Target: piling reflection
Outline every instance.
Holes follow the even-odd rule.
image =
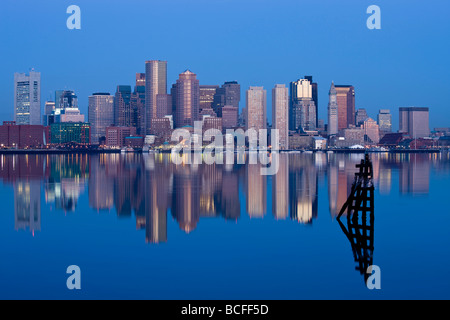
[[[41,229],[41,206],[48,206],[51,211],[76,214],[80,197],[87,196],[89,205],[96,214],[116,214],[119,218],[136,219],[136,229],[145,231],[145,238],[148,243],[168,242],[167,221],[170,214],[184,232],[189,233],[200,227],[202,219],[219,219],[237,221],[244,218],[261,219],[289,220],[302,224],[313,225],[319,214],[319,205],[326,207],[327,194],[319,194],[319,184],[327,187],[329,212],[333,218],[337,217],[339,209],[343,206],[351,189],[356,169],[355,165],[361,161],[363,154],[309,153],[288,154],[283,152],[279,157],[279,170],[274,176],[261,176],[260,165],[235,164],[191,165],[185,164],[175,165],[168,154],[30,155],[0,155],[0,178],[3,184],[11,185],[14,193],[15,228],[33,231]],[[450,171],[449,154],[383,154],[372,154],[373,180],[381,194],[389,194],[395,186],[402,195],[425,195],[429,193],[431,172]]]
[[[355,175],[348,198],[341,209],[337,219],[345,235],[350,242],[355,261],[357,265],[356,269],[359,273],[364,276],[365,284],[369,275],[367,272],[368,268],[373,265],[374,237],[374,211],[375,205],[374,190],[374,186],[373,182],[374,174],[373,166],[367,153],[361,163],[356,165],[357,172]],[[347,226],[345,227],[340,219],[344,213],[347,217]]]

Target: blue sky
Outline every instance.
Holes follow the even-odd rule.
[[[87,113],[88,96],[94,92],[104,91],[114,93],[118,84],[134,85],[135,72],[143,72],[146,59],[168,60],[168,88],[187,67],[197,74],[201,84],[221,84],[225,81],[238,80],[242,87],[241,109],[245,103],[245,90],[252,85],[264,86],[268,92],[268,116],[271,117],[271,90],[276,83],[286,84],[306,75],[313,75],[319,86],[319,117],[326,120],[329,87],[333,79],[336,84],[351,84],[356,87],[356,108],[367,108],[370,115],[375,118],[379,108],[389,108],[393,111],[394,127],[398,126],[398,107],[407,106],[430,107],[431,127],[450,126],[450,105],[448,96],[450,63],[450,2],[443,0],[417,1],[391,0],[321,0],[315,1],[269,0],[130,0],[126,1],[108,0],[49,0],[45,1],[3,0],[0,10],[1,61],[0,66],[0,121],[13,119],[13,72],[28,72],[31,67],[42,73],[42,101],[53,99],[55,89],[73,89],[78,94],[81,111]],[[367,7],[373,4],[381,6],[382,30],[370,30],[366,28]],[[68,30],[66,8],[73,3],[81,8],[81,30]]]

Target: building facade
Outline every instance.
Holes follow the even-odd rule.
[[[429,108],[409,107],[403,107],[399,109],[399,132],[408,134],[410,136],[415,139],[419,138],[430,137],[429,116]]]
[[[167,94],[167,61],[152,60],[150,61],[146,61],[145,78],[145,99],[146,121],[146,132],[150,133],[151,119],[157,118],[157,102],[156,98],[158,94]]]
[[[263,87],[250,87],[246,94],[246,129],[256,129],[254,130],[266,129],[267,123],[266,113],[267,105],[267,94]]]
[[[342,130],[348,128],[352,125],[356,125],[355,122],[355,90],[353,86],[349,85],[334,85],[337,93],[338,117],[338,130]]]
[[[199,120],[199,81],[196,77],[196,74],[188,70],[180,74],[175,86],[173,90],[175,94],[173,97],[175,104],[175,113],[174,115],[175,127],[178,128],[185,126],[194,126],[195,121]]]
[[[91,126],[91,140],[93,144],[99,143],[101,138],[106,138],[106,128],[114,124],[114,97],[107,93],[95,93],[88,98],[88,119]]]
[[[289,92],[288,88],[284,85],[276,85],[272,90],[272,129],[278,130],[279,140],[279,146],[274,146],[272,141],[272,148],[277,147],[282,150],[289,149]]]
[[[14,118],[18,126],[19,125],[37,125],[41,124],[41,106],[40,101],[41,79],[41,74],[32,70],[29,74],[19,73],[14,73]]]
[[[328,136],[335,135],[338,133],[338,111],[337,96],[337,92],[335,87],[334,82],[332,82],[329,93],[328,115]]]

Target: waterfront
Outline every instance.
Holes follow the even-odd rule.
[[[357,271],[351,245],[335,219],[350,190],[357,164],[363,158],[363,154],[281,154],[279,172],[274,176],[260,176],[259,165],[174,165],[167,154],[132,154],[0,155],[0,187],[3,207],[0,214],[1,257],[0,298],[126,298],[173,299],[270,299],[361,298],[365,299],[394,298],[449,298],[450,277],[446,274],[450,266],[448,229],[450,218],[446,201],[450,171],[450,154],[372,154],[375,188],[375,214],[373,263],[381,268],[382,291],[370,291],[365,286],[363,276]],[[66,267],[73,264],[80,265],[82,272],[82,291],[73,292],[66,289]]]

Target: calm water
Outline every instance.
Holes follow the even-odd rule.
[[[375,182],[375,218],[372,228],[374,250],[366,250],[364,258],[381,268],[381,291],[371,291],[366,288],[363,275],[357,269],[359,263],[358,256],[336,218],[351,188],[356,165],[364,155],[328,154],[283,154],[277,176],[260,176],[258,165],[173,165],[168,155],[30,155],[0,156],[1,203],[0,220],[0,298],[135,298],[158,299],[279,299],[354,298],[369,299],[392,298],[450,298],[450,214],[449,205],[450,159],[448,154],[434,155],[372,154]],[[82,290],[76,292],[66,289],[66,267],[77,264],[81,269]],[[342,220],[345,228],[347,221],[345,216]]]

